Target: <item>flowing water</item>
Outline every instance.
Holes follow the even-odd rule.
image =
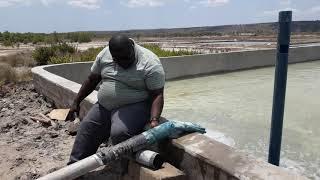
[[[165,106],[163,115],[169,119],[173,119],[198,123],[205,127],[209,130],[208,136],[214,138],[239,150],[253,155],[259,158],[267,159],[272,108],[274,77],[274,67],[228,73],[167,82],[165,92]],[[284,120],[280,166],[285,167],[290,170],[304,175],[312,179],[320,179],[320,61],[314,61],[312,62],[295,64],[289,65],[288,72],[287,89]]]

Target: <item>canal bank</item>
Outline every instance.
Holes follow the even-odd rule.
[[[219,143],[214,140],[205,137],[201,135],[192,135],[171,142],[172,152],[180,151],[184,156],[177,159],[171,158],[176,167],[181,168],[188,175],[190,179],[206,179],[203,177],[210,177],[214,174],[225,176],[238,179],[251,178],[255,178],[266,179],[270,178],[281,179],[299,179],[299,177],[282,169],[268,164],[261,160],[250,157],[238,152],[233,148]],[[262,51],[255,51],[204,55],[176,57],[161,59],[165,69],[168,80],[178,78],[221,72],[233,71],[261,67],[270,66],[274,64],[275,56],[275,50],[264,50]],[[33,68],[34,82],[37,90],[53,101],[59,107],[69,107],[82,82],[89,72],[90,63],[73,63],[75,64],[52,65]],[[315,47],[293,48],[291,50],[290,62],[295,63],[320,59],[320,47],[316,46]],[[91,106],[96,100],[96,90],[86,99],[82,105],[82,110],[81,115],[85,114]],[[218,117],[216,118],[226,121],[230,121],[226,119]],[[187,164],[192,164],[195,168],[191,168]],[[193,121],[200,120],[198,116]],[[205,167],[208,171],[201,171]],[[254,114],[254,112],[247,111],[246,113],[250,113]],[[195,92],[196,97],[200,92]],[[183,92],[186,88],[180,88]],[[208,113],[213,114],[211,109]],[[230,87],[235,86],[230,83]],[[173,104],[179,103],[174,101]]]

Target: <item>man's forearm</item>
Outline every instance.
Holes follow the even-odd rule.
[[[87,97],[90,93],[94,91],[96,87],[99,83],[101,81],[101,77],[99,75],[95,75],[91,74],[85,81],[82,85],[73,103],[80,104],[83,99]]]
[[[160,118],[161,113],[162,113],[164,102],[164,100],[163,93],[160,93],[158,94],[153,97],[152,98],[151,115],[150,117],[153,118]]]

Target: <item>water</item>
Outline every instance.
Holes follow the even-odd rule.
[[[257,157],[267,159],[270,125],[272,109],[272,103],[274,80],[274,67],[251,70],[195,78],[176,81],[167,82],[165,93],[165,106],[163,115],[169,119],[174,119],[199,123],[210,130],[210,136],[229,145],[233,146],[240,151],[252,154]],[[290,170],[304,175],[312,179],[320,179],[320,65],[320,61],[289,65],[288,74],[287,90],[285,110],[281,160],[280,165]]]

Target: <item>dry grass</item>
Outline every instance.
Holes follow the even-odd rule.
[[[27,67],[31,67],[36,65],[36,63],[32,57],[32,52],[30,51],[24,51],[16,54],[12,54],[7,56],[0,56],[0,63],[4,63],[8,64],[12,67],[21,67],[25,66]]]
[[[32,79],[31,67],[35,65],[35,63],[33,59],[32,60],[31,52],[21,52],[16,54],[7,56],[0,56],[0,85],[10,83],[15,83],[27,81],[33,80]]]

